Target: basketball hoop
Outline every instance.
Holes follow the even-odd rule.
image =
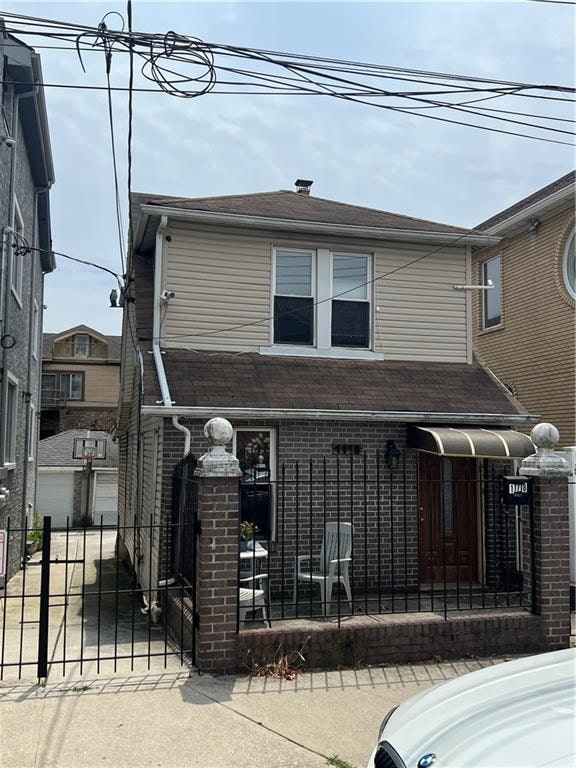
[[[84,462],[87,469],[91,469],[93,460],[96,458],[94,453],[93,452],[86,449],[86,450],[83,457]]]

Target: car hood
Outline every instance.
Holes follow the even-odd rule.
[[[390,743],[403,759],[408,768],[416,768],[420,759],[428,753],[436,754],[434,768],[504,768],[553,766],[557,768],[574,767],[576,751],[576,648],[526,658],[486,668],[425,691],[402,704],[390,718],[381,739]]]

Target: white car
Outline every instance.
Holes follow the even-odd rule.
[[[539,768],[543,766],[558,768],[574,768],[576,764],[576,648],[524,658],[482,669],[424,691],[390,711],[381,725],[378,744],[370,759],[369,768]]]

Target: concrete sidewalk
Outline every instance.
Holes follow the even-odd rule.
[[[375,741],[380,722],[389,709],[410,696],[434,684],[503,660],[492,659],[385,667],[329,672],[303,673],[293,681],[242,677],[216,678],[185,673],[91,679],[53,683],[42,689],[28,683],[0,686],[0,730],[2,765],[8,768],[92,768],[96,766],[178,768],[223,768],[229,764],[243,768],[313,768],[326,765],[328,757],[337,755],[359,768],[365,765]]]

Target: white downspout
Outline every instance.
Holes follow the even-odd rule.
[[[163,269],[163,253],[164,235],[169,219],[163,214],[156,234],[155,249],[154,284],[153,332],[152,349],[162,397],[162,404],[166,407],[171,408],[173,404],[163,363],[160,342],[161,329],[160,324],[161,304],[160,299],[162,287]],[[189,455],[191,444],[191,433],[184,425],[180,424],[178,416],[172,416],[172,424],[178,430],[184,433],[184,456]]]

